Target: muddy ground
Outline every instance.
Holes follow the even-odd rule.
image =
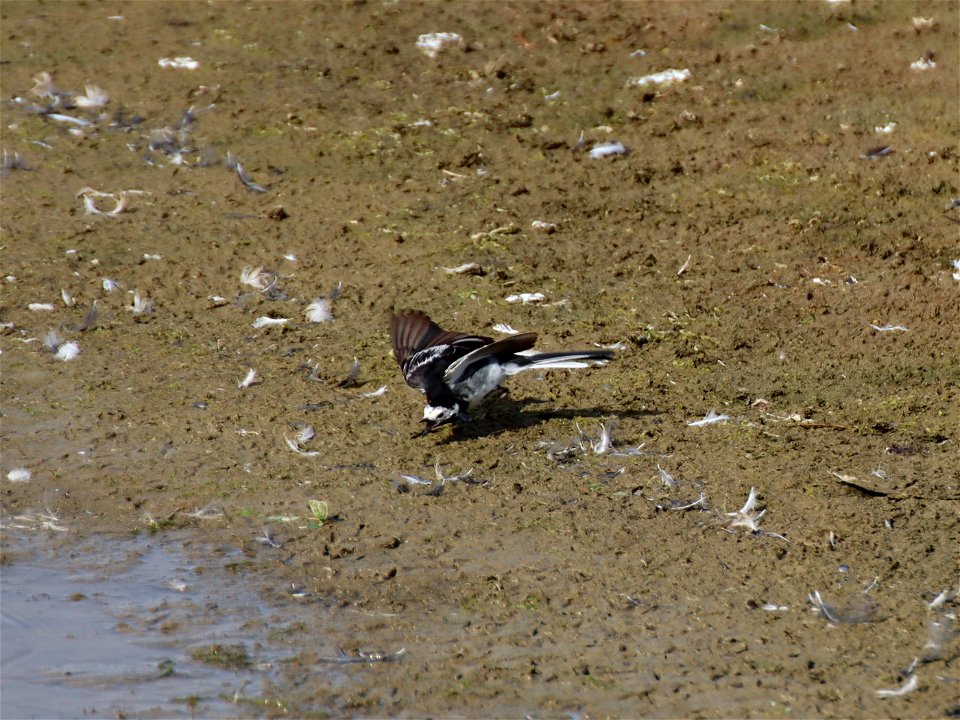
[[[932,2],[864,3],[37,3],[2,4],[3,148],[8,154],[2,186],[2,348],[4,561],[17,562],[28,539],[50,537],[67,551],[89,534],[180,533],[199,562],[224,563],[211,547],[240,546],[246,562],[230,561],[237,581],[263,588],[265,603],[282,608],[290,582],[312,594],[317,622],[277,629],[291,650],[273,691],[238,706],[241,716],[932,717],[960,714],[956,640],[960,394],[960,283],[951,274],[960,255],[958,192],[958,5]],[[497,322],[539,333],[544,350],[623,343],[607,368],[514,378],[507,398],[471,426],[414,440],[423,398],[403,384],[388,345],[388,315],[400,308],[423,309],[448,328],[494,335]],[[88,125],[39,114],[34,78],[45,71],[64,92],[95,84],[110,94],[107,108],[53,108]],[[77,193],[86,186],[104,192],[141,189],[115,217],[87,214]],[[331,668],[320,660],[337,650],[403,653],[394,661]],[[331,323],[308,323],[304,308],[341,284]],[[615,455],[574,441],[613,417]],[[419,34],[456,31],[462,38],[430,58],[415,45]],[[448,475],[474,470],[466,481],[407,487],[401,474],[433,479],[437,460]],[[277,273],[266,292],[240,283],[242,269],[261,266]],[[691,72],[677,84],[636,86],[633,79],[672,68]],[[81,352],[64,362],[41,342],[51,328]],[[752,487],[758,492],[756,530],[734,522]],[[592,160],[586,151],[606,141],[621,141],[630,154]],[[248,189],[225,164],[228,150],[265,192]],[[185,56],[200,63],[195,70],[162,68],[157,60]],[[543,292],[540,305],[507,304],[508,294]],[[307,425],[317,432],[297,453],[287,444]],[[479,262],[482,274],[447,274],[443,268]],[[134,290],[153,303],[152,312],[132,312]],[[260,316],[289,318],[287,325],[253,328]],[[339,387],[356,358],[361,363],[356,385]],[[911,686],[916,690],[887,699],[875,691]],[[729,420],[694,427],[712,409]],[[16,467],[32,471],[27,483],[7,478]],[[99,317],[81,330],[94,300]],[[830,607],[813,611],[814,590]]]

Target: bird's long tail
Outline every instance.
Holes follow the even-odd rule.
[[[514,361],[505,366],[506,375],[514,375],[522,371],[538,369],[571,369],[584,368],[593,365],[601,365],[614,358],[614,352],[607,350],[583,350],[585,351],[538,353],[530,351],[518,354]]]

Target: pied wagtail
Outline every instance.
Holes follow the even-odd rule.
[[[425,394],[427,402],[423,416],[425,427],[418,437],[445,423],[470,421],[468,414],[499,388],[505,378],[526,370],[561,368],[583,368],[595,364],[602,364],[614,357],[613,351],[605,350],[539,353],[532,350],[537,337],[536,333],[517,334],[495,341],[491,338],[444,330],[420,311],[408,311],[393,315],[389,324],[393,352],[407,384]]]

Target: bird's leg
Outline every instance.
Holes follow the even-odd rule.
[[[509,392],[508,388],[502,386],[497,388],[486,397],[482,402],[482,406],[486,409],[488,409],[498,402],[509,396]]]
[[[476,408],[476,415],[481,418],[486,418],[494,409],[500,401],[509,396],[509,390],[504,387],[498,387],[484,398]]]

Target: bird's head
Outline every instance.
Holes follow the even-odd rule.
[[[459,404],[454,403],[450,406],[434,405],[427,404],[424,409],[423,420],[425,426],[419,436],[425,435],[435,428],[453,421],[460,415],[460,411]]]

